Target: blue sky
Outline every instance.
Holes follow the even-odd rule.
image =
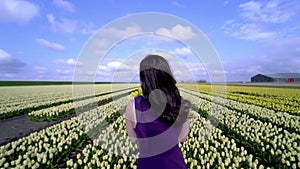
[[[144,12],[158,12],[171,14],[187,20],[203,32],[211,42],[219,56],[227,81],[249,81],[250,77],[258,73],[278,73],[293,72],[300,73],[300,2],[296,0],[275,0],[253,1],[244,0],[240,1],[226,0],[196,1],[189,0],[143,1],[99,0],[83,1],[51,0],[44,1],[34,0],[0,0],[0,80],[45,80],[68,81],[74,80],[73,73],[81,51],[87,42],[97,30],[118,18]],[[194,55],[189,48],[178,43],[171,49],[167,47],[166,51],[181,58],[177,62],[183,62],[190,72],[194,73],[196,80],[203,79],[210,80],[202,63],[191,59]],[[123,44],[123,48],[113,51],[98,67],[96,81],[110,81],[112,76],[120,67],[126,56],[121,51],[129,47]],[[193,29],[179,24],[164,29],[163,31],[187,37],[193,34]],[[114,29],[114,33],[133,33],[139,30],[139,26],[127,28]],[[174,68],[178,80],[187,80],[185,74]],[[133,70],[129,68],[139,66],[125,65],[121,71]],[[173,57],[167,57],[170,61]]]

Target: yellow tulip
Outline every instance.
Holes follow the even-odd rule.
[[[138,91],[133,91],[135,92],[131,92],[131,94],[133,97],[137,97],[138,95]]]
[[[131,95],[134,97],[136,97],[140,95],[143,95],[143,92],[141,87],[138,87],[138,90],[133,92],[131,92]]]

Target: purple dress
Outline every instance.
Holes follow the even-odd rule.
[[[135,97],[135,110],[137,122],[136,126],[134,130],[137,136],[137,140],[139,147],[138,151],[139,153],[138,165],[138,169],[184,169],[188,168],[185,162],[180,149],[178,145],[178,138],[182,128],[182,126],[176,127],[168,125],[162,122],[157,119],[158,116],[156,112],[150,109],[150,105],[148,101],[142,96]]]

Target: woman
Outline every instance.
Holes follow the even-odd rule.
[[[189,103],[181,98],[180,94],[168,63],[163,57],[156,55],[149,55],[140,62],[140,78],[143,95],[137,97],[129,102],[126,108],[126,121],[127,133],[132,141],[137,141],[139,147],[138,152],[139,152],[138,167],[140,169],[183,169],[187,167],[180,149],[178,146],[179,141],[183,142],[186,138],[189,130],[189,120],[187,120],[187,116],[189,109]]]

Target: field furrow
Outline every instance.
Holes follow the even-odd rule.
[[[227,107],[214,103],[193,95],[186,93],[182,93],[183,97],[191,101],[193,105],[198,109],[201,116],[206,118],[210,120],[213,124],[217,126],[229,137],[231,137],[257,157],[261,161],[263,165],[268,166],[273,166],[277,168],[286,168],[298,166],[298,164],[300,157],[299,153],[300,149],[300,145],[296,144],[300,142],[300,135],[295,133],[291,133],[279,127],[274,126],[270,123],[263,122],[259,120],[255,120],[247,115],[237,111],[229,109]]]

